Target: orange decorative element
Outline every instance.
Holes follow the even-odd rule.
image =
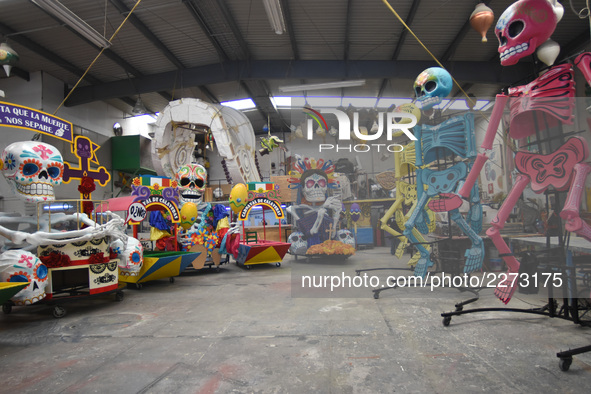
[[[486,34],[488,30],[491,26],[494,20],[494,14],[492,10],[483,3],[479,3],[473,12],[470,17],[470,24],[472,28],[481,34],[482,38],[482,42],[487,42]]]

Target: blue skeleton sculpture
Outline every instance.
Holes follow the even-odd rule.
[[[468,222],[462,215],[459,210],[463,200],[457,196],[456,192],[462,186],[476,154],[474,135],[474,121],[473,114],[467,113],[460,116],[453,117],[435,126],[424,125],[415,127],[414,132],[417,139],[416,143],[417,189],[418,201],[407,222],[403,233],[417,248],[421,256],[418,261],[414,272],[416,276],[424,277],[428,269],[434,264],[430,257],[430,251],[422,241],[420,234],[427,234],[429,220],[425,209],[427,205],[433,212],[449,212],[450,217],[471,241],[472,245],[465,253],[466,260],[464,267],[464,273],[473,272],[481,268],[484,255],[484,244],[478,234],[482,228],[482,207],[480,203],[478,185],[473,186],[469,201],[471,205],[468,214]],[[468,159],[470,164],[461,162],[443,170],[433,170],[424,167],[437,160],[453,154],[463,159]]]

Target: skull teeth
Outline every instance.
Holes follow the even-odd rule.
[[[501,61],[504,61],[509,58],[515,55],[523,52],[528,50],[529,48],[529,42],[525,42],[521,44],[513,47],[508,48],[501,53],[500,56]]]
[[[42,300],[46,297],[46,293],[42,291],[42,293],[34,297],[22,300],[20,300],[14,301],[14,304],[19,306],[30,305]]]
[[[52,184],[36,182],[27,185],[19,184],[17,182],[17,191],[22,194],[35,197],[41,196],[54,197],[54,192]]]

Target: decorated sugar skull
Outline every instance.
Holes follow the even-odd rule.
[[[38,257],[27,251],[21,250],[10,250],[0,254],[0,282],[30,282],[30,284],[15,295],[11,300],[17,305],[30,305],[45,298],[46,294],[45,291],[48,281],[48,269],[42,263]]]
[[[308,170],[301,175],[302,184],[301,189],[305,199],[309,202],[322,202],[326,200],[328,189],[328,178],[325,172],[315,169]]]
[[[179,168],[175,175],[178,185],[181,203],[190,202],[197,204],[201,202],[205,189],[207,178],[207,170],[202,166],[198,164],[192,163],[183,166]]]
[[[289,249],[289,253],[299,255],[305,254],[308,248],[307,242],[304,238],[304,233],[297,231],[292,232],[288,238],[287,242],[292,244]]]
[[[138,276],[143,263],[143,247],[139,240],[132,237],[128,237],[126,247],[123,241],[119,239],[112,242],[110,246],[112,251],[118,255],[119,260],[119,265],[122,275],[133,276]]]
[[[516,64],[520,59],[530,55],[553,34],[554,31],[563,11],[561,6],[555,9],[548,0],[519,0],[508,7],[500,17],[495,27],[495,33],[499,42],[498,53],[499,51],[501,65],[506,66]]]
[[[39,141],[25,141],[11,144],[4,149],[1,158],[0,167],[4,176],[14,192],[19,198],[29,202],[51,201],[55,199],[54,188],[62,183],[63,179],[64,165],[62,155],[54,146]]]
[[[357,222],[359,219],[361,215],[361,209],[358,203],[352,203],[350,209],[350,215],[351,219],[353,222]]]
[[[426,110],[430,109],[434,106],[440,104],[445,97],[449,95],[453,86],[453,81],[451,75],[445,69],[438,67],[431,67],[420,73],[416,79],[413,86],[417,100],[420,105],[422,110]]]
[[[336,236],[336,240],[344,243],[345,244],[355,247],[355,240],[353,235],[351,231],[346,229],[342,229],[337,231]]]

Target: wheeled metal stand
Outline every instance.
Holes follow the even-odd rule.
[[[77,300],[97,297],[115,293],[115,301],[119,302],[124,299],[124,293],[122,290],[126,287],[121,285],[116,289],[94,294],[89,294],[86,292],[81,292],[76,289],[70,289],[70,296],[62,296],[53,298],[49,300],[42,300],[31,305],[47,305],[51,307],[52,315],[56,318],[61,318],[67,315],[67,309],[62,305]],[[10,314],[15,305],[12,301],[8,301],[1,305],[4,314]]]
[[[583,306],[582,299],[577,298],[576,279],[576,273],[577,265],[582,264],[590,265],[588,261],[573,263],[572,252],[567,252],[565,258],[561,261],[566,261],[566,265],[558,267],[549,263],[545,268],[541,263],[540,268],[549,269],[554,272],[559,271],[565,279],[562,286],[563,296],[561,305],[559,308],[559,299],[555,298],[553,294],[553,286],[548,287],[548,303],[542,307],[529,309],[497,307],[483,308],[477,308],[464,310],[463,307],[478,300],[478,298],[471,299],[455,304],[455,311],[442,313],[443,320],[442,322],[445,327],[449,326],[453,316],[482,312],[513,312],[539,315],[571,321],[582,326],[591,326],[591,321],[581,319],[580,311],[584,311],[583,315],[589,311],[589,304]],[[591,351],[591,345],[572,349],[567,351],[556,353],[559,359],[559,369],[567,372],[572,362],[572,356]],[[564,254],[563,248],[541,251],[545,253],[549,252],[548,259],[557,258],[551,256],[551,252],[559,250]]]

